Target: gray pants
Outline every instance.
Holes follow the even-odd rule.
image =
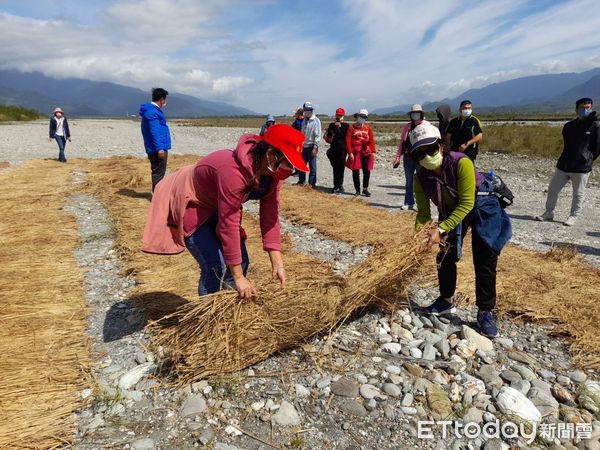
[[[585,197],[585,189],[590,173],[579,173],[565,172],[557,168],[549,184],[545,211],[546,215],[552,216],[557,202],[559,193],[567,183],[570,180],[572,184],[573,194],[570,215],[577,217],[581,212]]]

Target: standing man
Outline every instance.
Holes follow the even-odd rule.
[[[266,132],[270,126],[274,125],[276,122],[274,116],[271,114],[269,114],[266,121],[262,126],[259,133],[259,136],[263,136]]]
[[[55,139],[59,149],[58,161],[61,162],[66,163],[65,151],[66,141],[71,141],[71,137],[67,119],[62,109],[57,106],[54,110],[54,115],[51,117],[49,125],[49,140]]]
[[[569,180],[572,182],[573,194],[570,214],[563,225],[572,226],[581,212],[585,197],[585,189],[594,161],[600,154],[600,142],[599,133],[600,123],[597,114],[593,109],[593,102],[591,98],[582,98],[576,101],[577,118],[566,123],[562,130],[564,146],[556,166],[556,170],[549,184],[545,212],[540,216],[535,217],[539,221],[552,221],[554,217],[554,211],[559,193]]]
[[[167,166],[168,152],[171,148],[171,140],[169,128],[167,124],[165,116],[162,110],[167,103],[168,92],[164,89],[155,87],[152,91],[152,102],[143,104],[140,107],[139,114],[142,118],[141,123],[141,132],[143,137],[145,150],[151,163],[152,185],[152,192],[165,175]]]
[[[305,137],[302,154],[303,160],[309,165],[309,174],[308,183],[313,189],[316,185],[317,175],[317,158],[318,148],[321,136],[321,124],[320,120],[314,113],[314,109],[311,102],[305,102],[303,106],[303,112],[304,118],[301,130]],[[306,176],[305,172],[299,172],[299,179],[298,184],[301,185],[305,184]]]
[[[467,154],[466,155],[474,162],[478,153],[478,143],[482,140],[483,136],[481,124],[480,120],[472,114],[472,104],[470,100],[463,100],[460,104],[460,115],[450,121],[446,130],[447,137],[451,144],[451,151]]]
[[[350,125],[344,121],[345,112],[344,108],[336,108],[334,122],[330,123],[325,134],[325,141],[329,143],[330,147],[327,151],[327,156],[330,161],[333,171],[333,186],[332,193],[344,193],[343,183],[344,179],[345,163],[348,153],[346,149],[346,136]]]

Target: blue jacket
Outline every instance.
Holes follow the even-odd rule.
[[[169,128],[167,124],[165,116],[161,109],[151,103],[140,104],[139,114],[142,118],[141,123],[141,132],[143,137],[145,150],[147,154],[155,153],[160,150],[167,150],[171,149],[171,141]]]
[[[493,252],[499,255],[501,250],[508,242],[512,236],[512,227],[510,219],[505,210],[501,208],[499,199],[493,195],[477,195],[474,211],[476,216],[474,226],[477,232],[482,239]],[[493,192],[493,190],[490,182],[486,176],[478,189],[479,193]]]

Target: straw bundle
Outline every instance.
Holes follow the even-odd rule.
[[[401,295],[412,281],[424,256],[425,239],[416,239],[412,242],[397,242],[393,245],[377,249],[373,257],[357,266],[350,272],[347,279],[341,280],[329,274],[315,272],[296,279],[284,290],[261,289],[257,301],[240,301],[235,292],[221,292],[189,303],[176,312],[153,324],[154,344],[164,347],[175,364],[175,369],[181,383],[190,382],[211,375],[236,371],[262,360],[279,350],[300,345],[316,334],[329,331],[357,310],[376,305],[391,311],[398,302]]]

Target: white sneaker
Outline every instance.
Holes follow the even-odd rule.
[[[566,226],[573,226],[576,222],[577,218],[574,216],[569,216],[564,222],[563,224]]]
[[[535,220],[543,222],[544,221],[553,221],[554,217],[553,213],[544,212],[542,215],[535,216]]]
[[[401,206],[401,209],[404,210],[414,210],[414,205],[407,205],[405,204]]]

